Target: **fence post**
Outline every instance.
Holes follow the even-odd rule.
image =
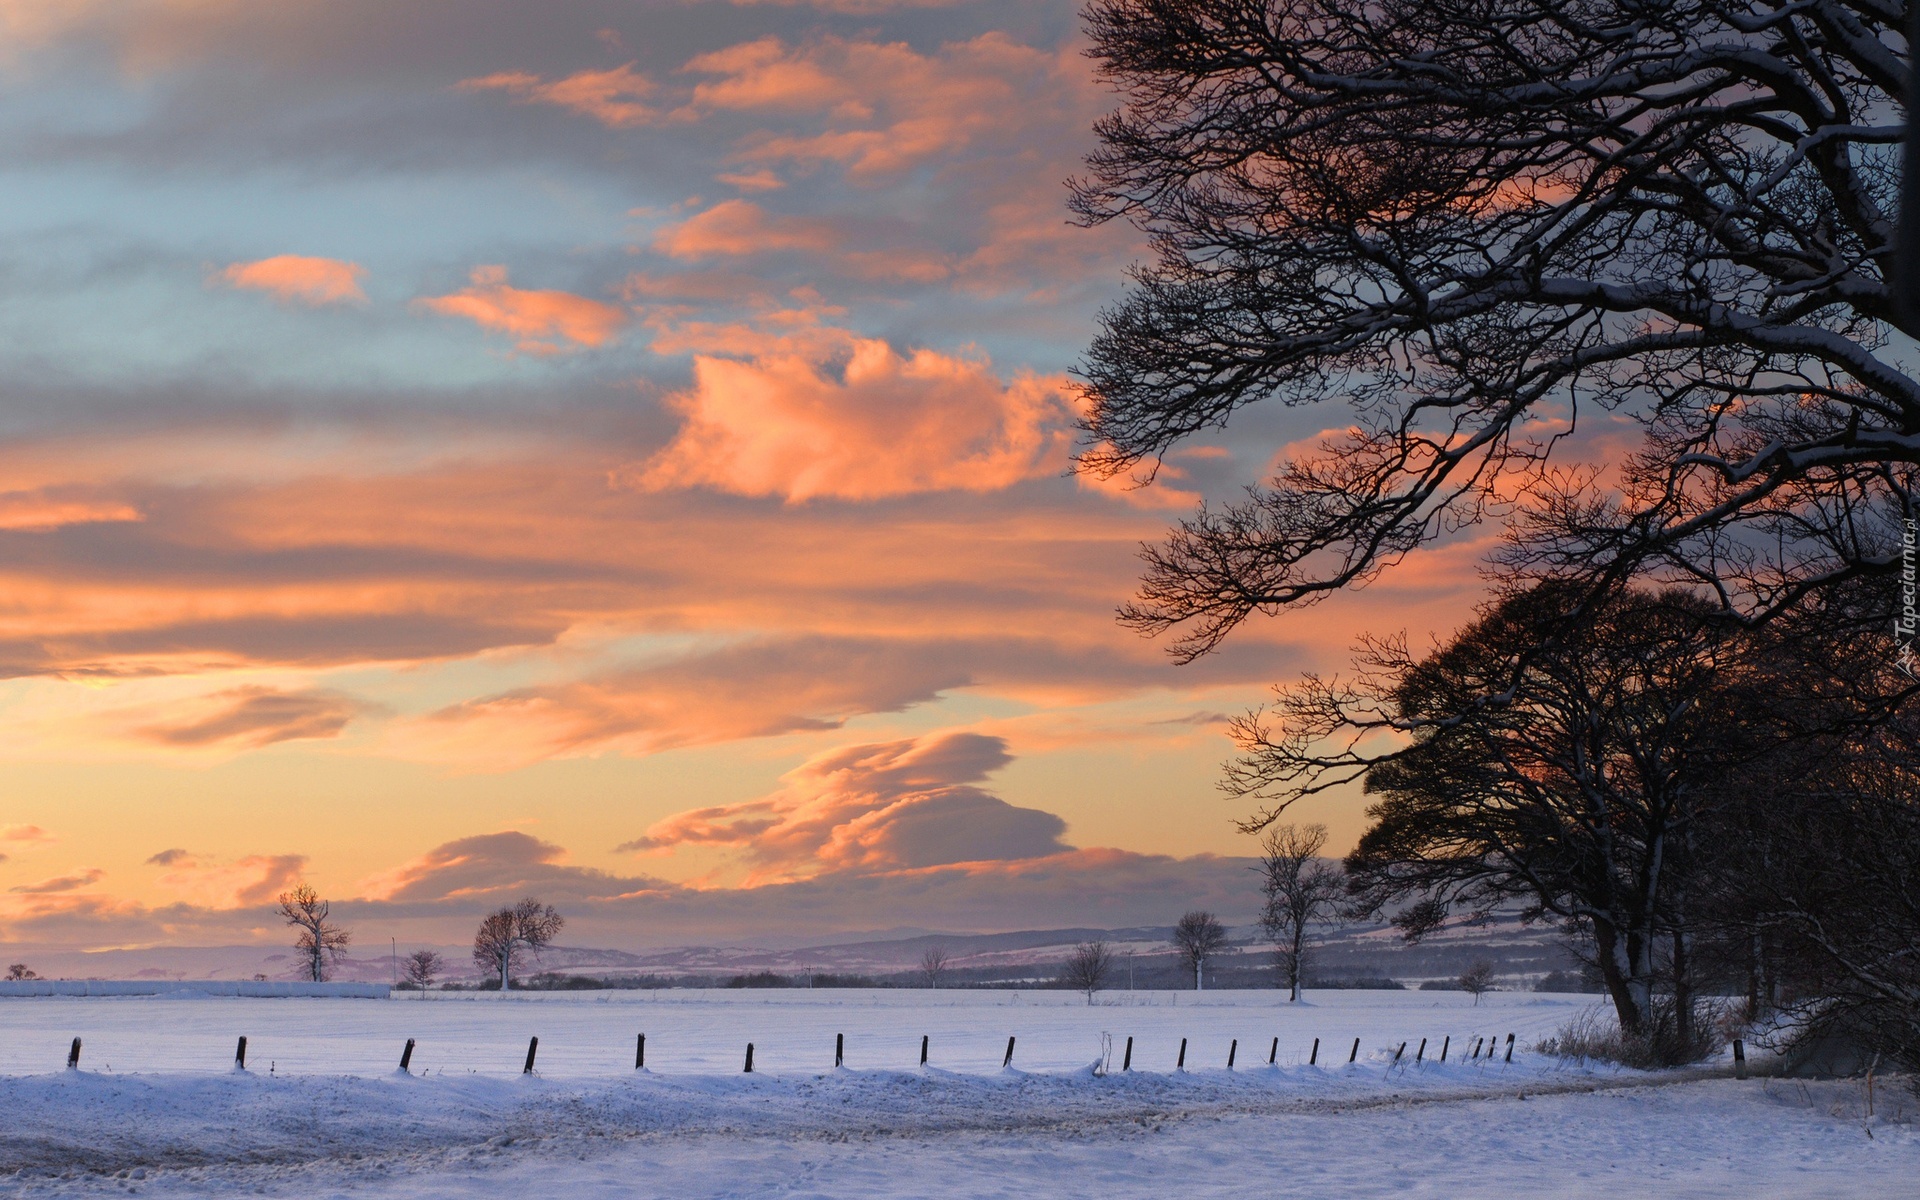
[[[77,1070],[82,1046],[82,1037],[75,1036],[72,1041],[67,1060],[67,1069]]]
[[[1399,1046],[1394,1056],[1393,1063],[1397,1064],[1400,1060],[1403,1054],[1406,1043],[1403,1041]]]
[[[534,1036],[530,1040],[522,1075],[528,1075],[533,1074],[538,1042],[538,1037]]]
[[[635,1069],[640,1070],[644,1068],[646,1034],[640,1032],[637,1036]]]
[[[1423,1037],[1417,1050],[1416,1057],[1416,1066],[1423,1062],[1424,1050],[1427,1043],[1427,1039]]]
[[[844,1034],[836,1034],[836,1043],[834,1065],[837,1069],[843,1065],[844,1047]]]
[[[1310,1055],[1310,1066],[1317,1066],[1317,1053],[1320,1039],[1316,1037],[1313,1040],[1312,1049]]]
[[[744,1073],[752,1073],[753,1069],[753,1055],[754,1047],[753,1043],[749,1042],[746,1047]]]
[[[1445,1063],[1450,1045],[1450,1035],[1446,1035],[1443,1041],[1443,1046],[1439,1058],[1440,1063]]]
[[[412,1038],[408,1038],[405,1043],[400,1061],[400,1071],[405,1072],[409,1071],[411,1057],[417,1041]]]
[[[1003,1061],[1003,1069],[1010,1067],[1015,1045],[1015,1036],[1010,1036],[1008,1042],[1007,1047]]]
[[[1354,1040],[1349,1060],[1349,1065],[1352,1065],[1357,1059],[1357,1052],[1359,1048],[1361,1039],[1357,1036]]]
[[[1277,1065],[1277,1049],[1278,1037],[1274,1037],[1270,1048],[1269,1065]]]
[[[1736,1079],[1743,1080],[1747,1078],[1747,1068],[1743,1042],[1739,1039],[1733,1039],[1733,1053]],[[77,1055],[78,1038],[75,1043]]]
[[[1229,1057],[1227,1066],[1229,1070],[1234,1069],[1235,1061],[1237,1054],[1237,1038],[1232,1040],[1230,1047]]]
[[[1123,1072],[1130,1071],[1131,1057],[1133,1046],[1133,1036],[1127,1038],[1123,1061]]]
[[[1506,1044],[1506,1051],[1504,1061],[1510,1064],[1514,1047],[1515,1037],[1514,1033],[1509,1033]]]
[[[1184,1070],[1184,1061],[1186,1054],[1187,1044],[1187,1040],[1184,1036],[1181,1040],[1176,1068],[1178,1070]]]
[[[235,1057],[235,1070],[245,1070],[245,1063],[247,1043],[246,1035],[240,1035],[238,1039]]]
[[[920,1051],[920,1065],[923,1067],[927,1065],[929,1048],[929,1035],[923,1035]]]

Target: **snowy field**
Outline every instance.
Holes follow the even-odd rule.
[[[568,1196],[1230,1196],[1523,1195],[1873,1196],[1910,1194],[1920,1163],[1911,1094],[1883,1082],[1870,1119],[1860,1084],[1651,1076],[1570,1066],[1533,1054],[1532,1045],[1594,998],[1492,993],[1476,1008],[1463,993],[1324,992],[1291,1006],[1270,992],[1109,993],[1093,1008],[1069,993],[821,990],[431,996],[389,1000],[38,999],[0,1002],[0,1195],[515,1196],[558,1189]],[[1499,1035],[1502,1058],[1461,1061],[1476,1039]],[[520,1075],[528,1036],[540,1037],[537,1075]],[[80,1071],[60,1069],[74,1035],[85,1038]],[[248,1073],[232,1072],[233,1041],[249,1036]],[[402,1042],[417,1039],[411,1077],[395,1071]],[[648,1072],[632,1070],[636,1034],[647,1034]],[[832,1069],[834,1035],[847,1035],[846,1070]],[[1111,1072],[1095,1073],[1105,1034],[1112,1038]],[[1126,1037],[1135,1038],[1132,1072],[1119,1072]],[[1009,1034],[1017,1038],[1013,1071],[1000,1068]],[[755,1043],[755,1074],[740,1072],[746,1042]],[[930,1038],[929,1070],[917,1068],[921,1035]],[[1181,1037],[1188,1040],[1186,1071],[1174,1070]],[[1517,1034],[1512,1065],[1503,1060],[1506,1033]]]

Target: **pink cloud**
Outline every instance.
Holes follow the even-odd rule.
[[[499,90],[513,96],[518,103],[552,105],[590,117],[612,128],[629,128],[650,123],[658,119],[660,111],[642,101],[655,91],[656,84],[633,70],[633,63],[606,70],[584,70],[553,81],[522,71],[510,71],[464,80],[456,86],[463,91]]]
[[[517,349],[533,354],[558,354],[567,348],[563,343],[584,347],[598,347],[612,340],[627,322],[627,313],[622,308],[563,291],[511,288],[505,266],[483,265],[472,270],[468,287],[445,296],[420,298],[414,304],[429,311],[470,320],[484,329],[517,338]]]
[[[1013,806],[973,785],[1012,761],[1001,738],[970,733],[951,733],[893,742],[845,747],[810,759],[783,777],[783,791],[755,802],[690,810],[658,822],[621,850],[668,851],[688,844],[736,848],[754,866],[748,885],[847,871],[897,871],[964,863],[1041,858],[1070,851],[1060,840],[1066,825],[1054,814]]]
[[[309,858],[299,854],[251,854],[226,863],[204,863],[177,849],[151,857],[147,863],[168,868],[159,878],[159,884],[188,902],[209,909],[231,909],[264,906],[274,903],[276,897],[300,883]]]
[[[105,872],[97,868],[89,868],[70,875],[53,878],[9,889],[12,893],[36,896],[73,892],[91,887],[105,877]]]
[[[22,845],[41,845],[50,844],[59,840],[38,825],[15,825],[0,831],[0,842],[4,842]]]
[[[738,257],[780,251],[825,252],[839,243],[839,236],[823,221],[789,217],[770,217],[758,204],[742,199],[729,199],[682,222],[662,228],[653,239],[654,248],[674,258]]]
[[[218,273],[216,279],[234,288],[266,291],[280,301],[317,306],[354,302],[365,302],[367,298],[359,283],[366,270],[356,263],[320,257],[280,255],[256,261],[231,264]]]
[[[136,726],[135,736],[162,746],[188,748],[256,749],[289,740],[336,738],[363,707],[342,693],[324,690],[286,691],[254,685],[218,691],[197,702],[169,704],[167,716]]]
[[[772,352],[746,361],[702,355],[694,359],[694,386],[670,401],[684,419],[679,433],[667,448],[625,476],[644,491],[699,486],[753,496],[778,496],[795,503],[818,497],[864,500],[932,490],[991,491],[1064,470],[1074,412],[1065,379],[1023,372],[1003,381],[985,360],[922,349],[902,355],[883,341],[848,335],[836,339],[844,349],[844,366],[816,352]]]

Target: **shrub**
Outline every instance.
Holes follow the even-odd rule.
[[[1724,1046],[1720,1006],[1704,1000],[1695,1002],[1690,1041],[1681,1039],[1677,1009],[1671,997],[1656,997],[1650,1005],[1646,1026],[1640,1033],[1629,1035],[1620,1030],[1613,1018],[1600,1005],[1583,1011],[1535,1047],[1539,1053],[1570,1060],[1609,1062],[1636,1069],[1652,1070],[1700,1061]]]

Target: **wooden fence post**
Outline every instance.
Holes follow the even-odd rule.
[[[1178,1070],[1184,1070],[1184,1060],[1186,1055],[1187,1045],[1187,1039],[1183,1037],[1181,1040],[1176,1068]]]
[[[1123,1061],[1123,1072],[1130,1071],[1131,1057],[1133,1046],[1133,1036],[1127,1038]]]
[[[1269,1065],[1277,1065],[1277,1051],[1278,1037],[1274,1037],[1270,1048]]]
[[[1427,1043],[1427,1039],[1423,1037],[1417,1050],[1416,1057],[1416,1065],[1422,1064],[1423,1060],[1425,1047]]]
[[[834,1066],[838,1068],[842,1067],[844,1054],[844,1034],[836,1034],[836,1044],[834,1062]]]
[[[1357,1059],[1357,1052],[1359,1048],[1361,1039],[1357,1036],[1354,1040],[1349,1060],[1349,1065],[1352,1065]]]
[[[245,1063],[247,1043],[248,1038],[244,1035],[240,1035],[238,1039],[235,1057],[235,1070],[245,1070]]]
[[[412,1038],[408,1038],[405,1043],[400,1061],[399,1069],[403,1072],[409,1071],[411,1057],[417,1041]]]
[[[746,1047],[744,1073],[752,1073],[753,1069],[753,1055],[754,1047],[753,1043],[749,1042]]]
[[[1003,1061],[1003,1069],[1010,1068],[1015,1046],[1015,1036],[1010,1036],[1008,1042],[1007,1047]]]
[[[1739,1039],[1733,1039],[1733,1051],[1736,1079],[1745,1080],[1748,1074],[1743,1042]],[[75,1043],[77,1055],[78,1040],[77,1038]]]
[[[72,1040],[67,1061],[67,1069],[77,1070],[82,1046],[82,1037],[76,1036]]]
[[[1231,1041],[1227,1067],[1230,1071],[1234,1069],[1237,1052],[1237,1038]]]
[[[1450,1035],[1446,1035],[1443,1041],[1443,1045],[1439,1060],[1441,1063],[1445,1063],[1450,1045]]]
[[[923,1035],[920,1051],[920,1065],[923,1067],[927,1065],[929,1049],[929,1035]]]
[[[1320,1039],[1316,1037],[1313,1040],[1309,1066],[1313,1066],[1317,1065],[1317,1053]]]
[[[643,1032],[637,1035],[635,1070],[640,1070],[645,1068],[645,1046],[646,1036]]]
[[[1515,1037],[1514,1033],[1509,1033],[1506,1043],[1506,1051],[1504,1061],[1510,1064],[1514,1047]]]
[[[1393,1063],[1397,1064],[1400,1060],[1403,1054],[1406,1043],[1403,1041],[1399,1046],[1394,1056]]]
[[[533,1074],[538,1042],[537,1036],[531,1037],[523,1069],[523,1075]]]

